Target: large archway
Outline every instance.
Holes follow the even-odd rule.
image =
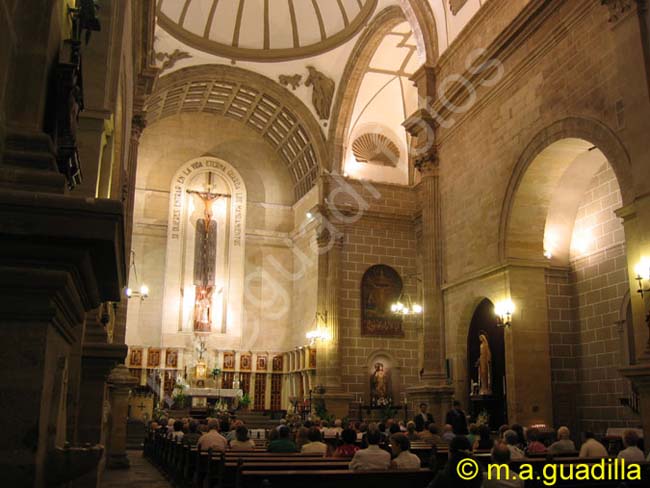
[[[631,189],[627,156],[616,137],[602,124],[584,119],[565,119],[542,131],[527,148],[517,164],[504,203],[501,227],[501,257],[509,265],[544,270],[554,425],[567,425],[573,430],[603,432],[615,423],[622,427],[634,423],[634,414],[621,404],[620,397],[630,386],[617,372],[625,364],[620,343],[620,309],[622,300],[629,290],[625,237],[622,223],[615,213],[632,196],[621,191]]]

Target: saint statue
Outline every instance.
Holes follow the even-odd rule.
[[[371,376],[370,386],[371,388],[371,406],[377,406],[386,405],[390,403],[389,386],[389,375],[387,371],[385,371],[383,363],[377,362],[374,366],[375,370]]]
[[[215,282],[215,269],[217,246],[217,223],[213,218],[212,207],[214,202],[220,198],[230,196],[223,194],[210,192],[212,173],[208,173],[208,191],[202,192],[188,189],[188,193],[199,197],[204,205],[203,218],[197,219],[195,227],[195,243],[193,280],[195,287],[195,299],[194,330],[198,332],[210,332],[212,319],[212,298]]]
[[[480,347],[480,355],[475,365],[478,369],[479,389],[479,395],[492,395],[492,359],[491,352],[486,333],[479,333]]]

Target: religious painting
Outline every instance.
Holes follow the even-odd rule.
[[[129,360],[130,366],[135,367],[141,367],[142,365],[143,348],[132,348],[130,351]]]
[[[224,370],[234,370],[235,368],[235,353],[233,352],[224,352],[223,367]]]
[[[250,371],[252,367],[252,355],[249,353],[245,353],[240,356],[240,370],[246,371]]]
[[[404,337],[401,316],[391,311],[391,305],[399,300],[403,286],[400,276],[393,268],[385,265],[376,265],[369,268],[363,276],[361,286],[361,335],[366,336],[395,337]]]
[[[267,369],[267,365],[268,359],[267,355],[258,355],[257,357],[256,370],[259,371],[266,371]]]
[[[316,349],[309,349],[309,361],[308,359],[309,368],[316,368],[316,363],[317,353]]]
[[[161,353],[160,349],[156,348],[150,348],[149,350],[148,348],[147,362],[147,366],[151,368],[156,368],[160,366],[160,359]]]
[[[381,361],[376,361],[373,366],[373,371],[370,376],[370,390],[371,406],[384,407],[392,404],[391,381],[390,369],[387,364]]]
[[[283,370],[283,356],[279,355],[273,357],[272,364],[272,368],[273,372],[282,372]]]
[[[166,352],[166,359],[165,364],[166,368],[176,369],[178,365],[178,350],[174,349],[167,349]]]

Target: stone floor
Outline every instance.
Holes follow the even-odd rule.
[[[161,475],[159,471],[150,464],[142,455],[142,451],[128,451],[128,456],[131,466],[129,470],[105,470],[100,486],[100,488],[125,488],[129,487],[138,488],[171,488],[172,485]]]

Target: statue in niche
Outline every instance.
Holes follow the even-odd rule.
[[[191,190],[186,191],[190,194],[198,196],[202,201],[204,208],[203,218],[198,219],[195,226],[195,244],[193,281],[195,290],[194,332],[210,332],[212,320],[212,300],[215,283],[215,267],[217,247],[217,223],[213,218],[213,204],[221,198],[226,198],[230,196],[212,192],[212,173],[208,173],[208,190],[203,192]]]
[[[330,111],[335,89],[335,82],[322,73],[317,70],[312,66],[308,66],[309,75],[305,82],[305,87],[313,86],[312,98],[312,102],[319,117],[323,120],[328,120],[330,116]]]
[[[478,382],[479,386],[478,391],[478,395],[492,395],[492,357],[487,335],[484,331],[479,334],[480,348],[480,355],[475,365],[478,369]]]
[[[374,371],[371,375],[370,382],[371,402],[371,406],[387,406],[391,404],[392,400],[390,396],[390,376],[389,371],[386,370],[382,362],[377,362],[374,366]]]

